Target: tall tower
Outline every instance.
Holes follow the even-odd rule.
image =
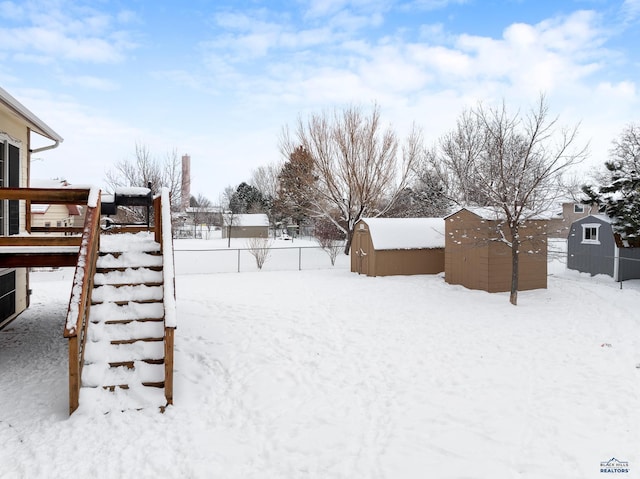
[[[190,203],[190,156],[186,154],[182,156],[182,180],[181,191],[182,207],[182,211],[184,211],[189,207]]]

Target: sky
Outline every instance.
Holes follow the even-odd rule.
[[[640,0],[354,0],[287,0],[283,1],[237,0],[148,1],[21,0],[0,2],[0,85],[64,138],[59,148],[39,153],[32,160],[32,179],[64,178],[71,183],[106,186],[105,175],[118,162],[134,160],[136,145],[144,145],[159,162],[172,155],[191,155],[191,193],[216,201],[225,187],[249,181],[255,168],[283,161],[278,144],[283,128],[315,114],[356,105],[367,109],[377,103],[384,121],[404,139],[413,123],[422,129],[428,145],[455,126],[456,119],[465,108],[504,101],[513,112],[527,112],[543,92],[561,125],[580,125],[580,141],[589,145],[590,156],[580,168],[585,174],[605,162],[610,144],[626,124],[638,121],[640,62]]]

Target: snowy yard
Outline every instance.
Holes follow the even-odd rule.
[[[441,276],[368,278],[350,273],[345,262],[327,269],[211,274],[179,274],[176,280],[179,322],[176,337],[175,405],[162,414],[150,411],[98,414],[85,404],[73,417],[67,417],[67,350],[62,334],[72,271],[32,274],[32,308],[0,334],[0,442],[0,476],[10,478],[104,477],[257,478],[541,478],[601,478],[600,463],[613,458],[629,462],[630,473],[622,477],[640,477],[640,282],[626,282],[622,289],[609,279],[569,273],[556,260],[550,267],[549,289],[519,293],[519,307],[510,306],[507,294],[489,294],[446,284]]]

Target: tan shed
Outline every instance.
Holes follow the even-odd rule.
[[[223,215],[223,219],[222,238],[268,238],[269,232],[269,221],[266,214],[235,214],[233,215]]]
[[[511,248],[500,239],[498,226],[501,222],[494,213],[488,210],[463,208],[445,218],[445,282],[452,284],[458,284],[468,288],[494,292],[508,292],[511,288],[512,256]],[[547,220],[529,220],[520,228],[521,237],[525,238],[521,244],[519,262],[519,291],[547,288],[547,243],[546,238]]]
[[[444,220],[440,218],[370,218],[362,219],[356,223],[351,248],[351,271],[372,276],[430,274],[436,274],[444,271]]]

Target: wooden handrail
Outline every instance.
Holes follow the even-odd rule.
[[[0,188],[0,200],[27,200],[35,204],[86,204],[89,198],[90,190],[86,188],[3,188]]]
[[[77,236],[29,236],[20,236],[17,235],[13,236],[0,237],[0,247],[14,247],[35,246],[39,247],[80,246],[81,244],[81,237]]]
[[[163,260],[163,280],[164,290],[163,299],[165,331],[164,335],[165,371],[165,398],[168,405],[173,404],[173,378],[174,356],[174,337],[176,325],[176,314],[174,261],[172,235],[167,233],[166,228],[171,228],[170,195],[168,189],[164,189],[153,201],[155,226],[154,230],[155,241],[160,244]]]
[[[89,320],[89,313],[94,276],[99,249],[100,225],[100,195],[98,195],[96,206],[89,206],[87,211],[73,283],[64,332],[64,337],[69,338],[69,408],[70,414],[77,409],[79,402],[79,396],[86,338],[86,330]]]

